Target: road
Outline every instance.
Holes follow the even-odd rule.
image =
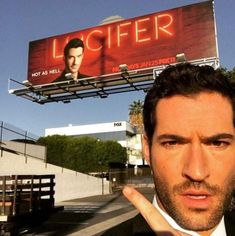
[[[102,195],[72,200],[63,202],[58,205],[63,206],[64,210],[56,212],[49,217],[45,222],[30,229],[28,229],[21,233],[21,235],[41,235],[39,236],[47,235],[66,236],[64,235],[79,236],[99,236],[103,232],[109,228],[135,216],[138,212],[134,208],[125,198],[120,192],[108,195]],[[153,197],[154,190],[150,188],[144,188],[139,189],[150,201]]]

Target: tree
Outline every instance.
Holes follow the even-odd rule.
[[[69,141],[69,137],[64,135],[51,135],[53,136],[41,137],[39,138],[37,142],[37,144],[42,145],[47,147],[47,162],[53,164],[58,165],[64,167],[65,157],[65,152],[67,145]]]
[[[115,141],[100,141],[94,138],[88,137],[79,137],[81,138],[56,135],[51,135],[53,136],[42,137],[38,140],[37,144],[43,145],[47,147],[47,162],[53,164],[77,171],[87,173],[89,172],[108,171],[108,167],[110,162],[115,162],[126,163],[127,157],[126,148],[122,147],[120,144]]]
[[[143,101],[137,100],[139,101],[133,101],[133,103],[129,105],[129,120],[130,124],[137,128],[137,133],[143,133],[143,118],[142,114],[143,108]]]
[[[226,77],[231,79],[231,80],[235,82],[235,67],[230,71],[226,68],[224,67],[219,68],[218,70],[222,71],[222,72]]]
[[[114,141],[108,140],[110,141],[99,141],[97,144],[96,150],[97,154],[97,160],[99,164],[99,171],[104,171],[108,170],[109,164],[109,163],[116,162],[124,164],[126,164],[127,160],[127,153],[126,148],[123,148],[120,144],[115,141]]]

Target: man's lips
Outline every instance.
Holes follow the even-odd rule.
[[[203,190],[197,190],[199,191],[195,190],[185,190],[187,191],[183,191],[183,192],[179,194],[182,195],[186,195],[199,196],[203,196],[201,195],[206,196],[211,196],[212,194],[207,191]]]
[[[212,194],[206,191],[201,191],[190,190],[182,192],[180,195],[179,195],[181,199],[183,204],[190,208],[203,209],[207,209],[211,203],[212,198]]]

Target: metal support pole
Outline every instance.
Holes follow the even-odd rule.
[[[27,150],[27,131],[25,131],[25,139],[24,152],[25,159],[25,163],[27,163],[27,155],[26,150],[27,152],[26,148]]]
[[[1,154],[1,158],[3,155],[3,151],[2,147],[3,141],[3,121],[1,122],[0,133],[0,140]]]

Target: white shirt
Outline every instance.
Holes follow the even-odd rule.
[[[187,234],[191,236],[199,236],[201,235],[193,231],[187,230],[186,230],[181,227],[175,222],[173,218],[172,218],[165,212],[160,208],[157,202],[156,197],[154,195],[153,204],[158,210],[168,223],[175,229],[182,232]],[[220,222],[216,228],[212,233],[210,236],[226,236],[226,233],[224,221],[224,217],[223,217]]]

